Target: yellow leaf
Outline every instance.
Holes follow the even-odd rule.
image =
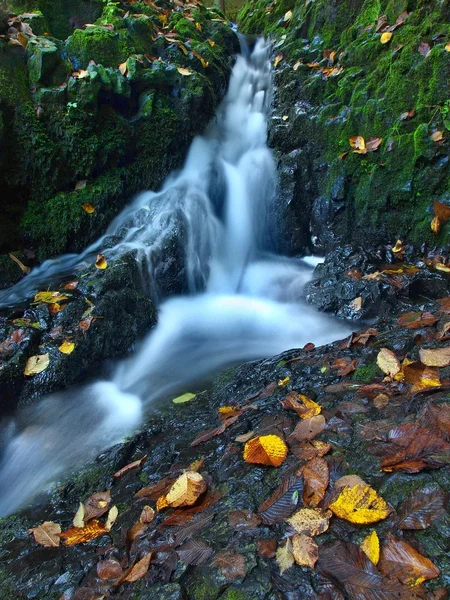
[[[61,302],[68,299],[68,296],[59,293],[55,291],[49,291],[47,292],[40,292],[36,294],[34,298],[34,302],[42,302],[50,304],[57,303]]]
[[[390,350],[386,348],[382,348],[377,356],[377,364],[382,371],[388,376],[393,377],[399,373],[401,369],[400,362],[394,353]]]
[[[378,536],[376,531],[372,531],[363,541],[361,544],[361,548],[373,564],[377,565],[379,561],[380,557],[380,544]]]
[[[79,507],[76,513],[72,523],[74,527],[79,528],[83,528],[85,524],[84,520],[85,514],[85,509],[84,504],[80,501]]]
[[[127,71],[127,62],[125,61],[126,62],[121,63],[118,68],[122,75],[125,75]]]
[[[223,417],[227,418],[241,413],[241,409],[237,407],[229,406],[223,406],[218,409],[218,412],[221,417]]]
[[[353,311],[357,312],[361,310],[362,308],[362,297],[360,296],[356,298],[350,303],[350,307]]]
[[[102,270],[106,269],[108,265],[104,255],[103,254],[99,254],[97,257],[95,264],[96,268]]]
[[[188,402],[196,397],[196,394],[190,393],[186,393],[173,399],[172,402],[176,404],[180,404]]]
[[[69,340],[64,340],[64,341],[58,348],[61,353],[66,354],[71,354],[75,348],[75,344],[72,342],[67,341]]]
[[[91,214],[95,212],[95,207],[90,203],[85,203],[81,205],[81,206],[84,212],[88,213],[86,214]]]
[[[280,574],[283,574],[287,570],[293,566],[294,562],[294,557],[292,551],[292,543],[289,538],[284,546],[279,546],[276,553],[276,560],[280,569]]]
[[[75,527],[71,527],[61,534],[61,537],[64,541],[65,545],[70,546],[88,542],[108,532],[104,524],[98,520],[93,519],[82,528]]]
[[[433,141],[438,142],[443,140],[443,132],[441,131],[435,131],[430,136]]]
[[[315,541],[309,536],[302,534],[296,534],[292,539],[292,551],[295,561],[298,565],[313,568],[318,559],[318,547]]]
[[[200,60],[203,67],[206,68],[209,66],[209,62],[202,57],[201,56]]]
[[[34,375],[40,373],[45,370],[48,366],[50,362],[49,354],[45,354],[43,355],[36,355],[29,358],[27,362],[24,370],[24,374],[28,376]]]
[[[450,365],[450,346],[446,346],[448,347],[433,349],[420,349],[420,359],[423,364],[430,367],[445,367]]]
[[[167,504],[166,496],[164,495],[159,497],[156,503],[156,508],[158,512],[169,506],[168,502]]]
[[[284,461],[287,455],[288,449],[283,440],[278,435],[267,435],[265,436],[259,436],[248,441],[245,446],[244,451],[244,460],[249,463],[269,465],[276,467],[279,467]]]
[[[292,10],[289,10],[289,11],[285,13],[284,18],[284,22],[289,22],[292,18],[293,14]]]
[[[202,31],[202,27],[200,23],[196,22],[195,25],[198,31]]]
[[[181,75],[186,76],[190,76],[194,73],[187,68],[181,67],[177,67],[177,70]]]
[[[302,508],[286,521],[298,533],[314,537],[323,533],[328,530],[330,519],[332,515],[331,511],[318,508]]]
[[[433,233],[438,234],[441,228],[441,222],[438,216],[436,216],[432,219],[431,224],[431,229]]]
[[[215,41],[211,39],[209,39],[207,40],[210,46],[213,47],[215,46]]]
[[[450,43],[447,43],[445,46],[445,50],[448,52],[450,52]]]
[[[283,387],[289,384],[290,382],[290,377],[288,376],[283,379],[278,381],[278,385],[279,387]]]
[[[450,268],[444,264],[440,262],[439,262],[434,265],[434,267],[435,269],[443,272],[450,273]]]
[[[328,506],[335,515],[352,523],[361,524],[370,524],[384,519],[390,514],[391,510],[383,498],[378,495],[374,489],[367,485],[358,484],[352,487],[345,487],[334,502]]]
[[[355,153],[363,154],[367,153],[367,151],[365,141],[363,137],[361,136],[353,136],[348,139],[350,140],[349,141],[350,145]]]
[[[110,531],[118,516],[118,509],[116,505],[112,506],[108,513],[107,520],[105,524],[105,530]]]
[[[298,413],[302,419],[308,419],[320,414],[321,413],[321,409],[320,405],[310,399],[306,395],[299,394],[298,397],[303,403],[308,410],[304,412]]]
[[[302,61],[301,60],[297,61],[294,65],[293,68],[294,72],[295,70],[296,72],[302,63]]]
[[[206,490],[207,484],[203,477],[198,472],[192,471],[186,471],[177,479],[171,487],[165,498],[168,505],[174,507],[190,506],[194,504],[197,500]]]
[[[284,56],[283,54],[278,54],[275,59],[274,62],[274,67],[277,68],[277,67],[280,63],[283,60]]]
[[[384,44],[388,43],[391,39],[393,34],[391,33],[393,32],[384,32],[381,36],[380,40],[382,44]]]
[[[397,239],[396,243],[395,244],[392,249],[392,252],[395,253],[399,253],[403,251],[403,243],[401,239]]]

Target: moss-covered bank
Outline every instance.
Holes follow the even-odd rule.
[[[37,0],[8,0],[6,9],[0,9],[0,152],[0,185],[3,201],[0,229],[0,251],[23,250],[34,251],[38,260],[69,250],[77,251],[101,234],[111,219],[137,191],[148,188],[157,188],[172,169],[179,167],[191,138],[204,129],[225,91],[233,57],[238,48],[237,38],[218,12],[196,3],[184,7],[169,0],[158,0],[154,3],[87,0],[82,2]],[[96,210],[89,215],[82,207],[86,203],[92,204]],[[6,278],[9,282],[22,272],[15,270]],[[191,74],[179,70],[181,66]]]
[[[277,95],[272,133],[272,144],[287,156],[296,149],[305,149],[293,162],[300,171],[292,211],[304,213],[318,246],[329,247],[339,241],[380,242],[397,235],[419,243],[426,241],[443,245],[449,241],[450,227],[445,224],[436,239],[430,228],[434,200],[450,204],[449,171],[450,47],[450,9],[448,3],[437,0],[355,0],[302,2],[293,0],[259,0],[246,3],[240,14],[240,26],[246,32],[271,34],[275,41]],[[351,136],[363,136],[365,140],[379,137],[383,140],[378,150],[364,154],[353,153],[348,141]]]

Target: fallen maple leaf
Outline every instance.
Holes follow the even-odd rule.
[[[288,452],[288,448],[282,439],[276,435],[267,435],[265,436],[259,436],[248,441],[245,446],[243,456],[245,461],[249,463],[254,463],[268,465],[278,467],[284,462]]]
[[[391,513],[391,510],[382,497],[378,495],[374,489],[367,485],[358,484],[352,487],[345,487],[333,503],[329,505],[329,509],[337,516],[352,523],[361,524],[369,524],[383,520]]]

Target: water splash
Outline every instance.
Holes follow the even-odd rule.
[[[270,105],[271,83],[270,47],[260,39],[250,56],[238,56],[226,97],[206,134],[194,140],[182,172],[170,177],[160,193],[144,192],[115,219],[104,236],[80,255],[66,255],[55,261],[48,261],[0,297],[3,306],[26,299],[50,278],[69,272],[101,251],[112,259],[133,249],[159,297],[154,274],[169,231],[174,230],[183,242],[189,295],[161,303],[158,326],[147,337],[136,354],[119,364],[111,380],[47,397],[20,418],[23,424],[13,426],[0,468],[0,514],[7,514],[15,510],[50,482],[132,431],[140,424],[149,404],[178,391],[231,363],[265,357],[311,342],[322,344],[344,335],[344,327],[301,303],[302,290],[313,270],[306,262],[273,256],[267,251],[276,185],[276,170],[267,142],[267,119]]]

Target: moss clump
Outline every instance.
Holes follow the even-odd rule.
[[[372,363],[365,366],[358,367],[353,374],[353,379],[358,382],[369,383],[371,382],[382,373],[376,363]]]
[[[117,66],[123,62],[131,52],[125,35],[108,30],[100,26],[90,26],[83,30],[77,30],[66,40],[66,51],[75,68],[81,68],[86,69],[90,61],[101,64],[105,67]]]

